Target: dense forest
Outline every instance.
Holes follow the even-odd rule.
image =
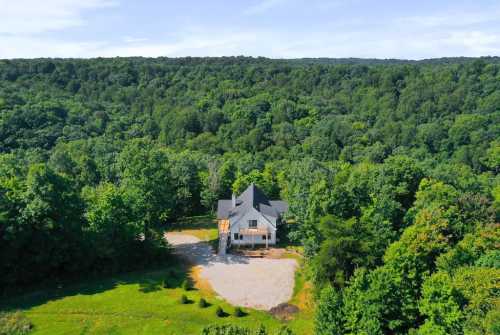
[[[237,57],[233,58],[146,58],[0,60],[0,282],[1,292],[55,278],[128,270],[163,260],[167,249],[160,230],[179,218],[213,211],[217,199],[240,191],[253,181],[272,197],[280,196],[289,202],[291,220],[286,233],[291,243],[302,244],[317,298],[316,334],[500,334],[500,108],[500,63],[497,58],[428,60],[423,62],[318,59],[288,60]]]

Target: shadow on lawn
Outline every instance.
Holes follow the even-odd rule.
[[[120,274],[108,275],[96,278],[87,276],[74,279],[67,278],[61,283],[53,281],[46,285],[42,284],[33,287],[20,294],[0,297],[0,311],[27,309],[68,297],[79,295],[92,295],[111,290],[120,285],[138,284],[140,292],[146,294],[159,291],[165,288],[185,288],[183,283],[190,280],[189,274],[193,261],[198,265],[210,265],[216,262],[222,262],[228,264],[243,264],[248,263],[248,258],[235,255],[229,255],[222,257],[216,256],[206,242],[175,246],[179,249],[171,255],[162,265]],[[190,282],[191,290],[195,290]]]
[[[210,229],[217,228],[217,224],[214,216],[210,215],[202,215],[200,216],[196,216],[179,219],[175,221],[171,222],[170,221],[166,227],[166,231],[178,231],[188,229]]]
[[[45,304],[45,303],[77,295],[92,295],[101,293],[115,288],[120,285],[139,284],[139,291],[145,294],[158,291],[164,288],[178,288],[182,287],[182,283],[189,279],[189,265],[184,262],[180,262],[178,258],[171,256],[164,264],[141,270],[113,275],[106,277],[87,279],[81,279],[76,283],[68,280],[63,284],[58,285],[54,284],[50,287],[46,287],[32,288],[29,292],[13,296],[3,297],[0,302],[0,311],[19,310],[27,309]]]
[[[164,263],[154,266],[122,273],[114,274],[105,274],[96,276],[83,274],[77,278],[66,278],[62,280],[54,280],[44,283],[36,284],[18,293],[13,293],[9,295],[0,296],[0,311],[8,310],[27,309],[44,304],[49,301],[58,300],[67,297],[78,295],[92,295],[104,292],[115,288],[119,285],[134,284],[139,284],[139,291],[146,294],[158,291],[164,288],[181,288],[184,281],[189,280],[189,270],[191,265],[183,259],[174,254],[169,254]],[[207,217],[200,216],[193,219],[182,221],[179,226],[185,226],[190,224],[198,227],[205,226],[209,227],[214,224]]]

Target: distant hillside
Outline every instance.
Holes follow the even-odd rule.
[[[261,57],[231,56],[229,57],[178,57],[174,58],[168,57],[158,57],[154,58],[144,57],[125,57],[103,58],[81,59],[42,58],[28,59],[0,59],[0,62],[5,61],[28,62],[69,60],[74,61],[117,59],[122,59],[156,63],[193,65],[198,64],[232,64],[236,63],[243,64],[261,64],[278,63],[293,64],[310,65],[314,64],[321,65],[390,65],[413,64],[430,64],[434,65],[443,64],[464,64],[479,60],[491,63],[500,63],[500,57],[496,56],[470,57],[446,57],[417,60],[401,59],[356,58],[329,58],[325,57],[311,58],[277,59]]]
[[[254,182],[271,198],[287,200],[293,224],[279,226],[280,242],[303,253],[317,302],[315,334],[498,334],[498,309],[500,185],[500,65],[497,58],[447,58],[417,61],[352,59],[313,59],[279,60],[243,57],[215,58],[135,58],[0,60],[0,274],[0,291],[43,282],[85,275],[121,272],[159,263],[169,254],[162,235],[178,218],[212,212],[218,199],[225,199]]]

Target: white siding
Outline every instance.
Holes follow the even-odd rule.
[[[274,245],[276,242],[276,230],[273,224],[276,225],[275,219],[273,219],[271,224],[268,219],[264,217],[261,213],[254,209],[248,211],[245,215],[235,222],[231,221],[231,244],[238,245],[266,244],[266,239],[263,238],[262,234],[257,235],[253,236],[244,236],[242,241],[241,239],[235,240],[233,235],[240,232],[240,229],[248,229],[249,225],[248,220],[257,220],[257,229],[267,229],[271,236],[268,242],[269,245]]]

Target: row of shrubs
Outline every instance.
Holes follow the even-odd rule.
[[[163,282],[163,288],[172,288],[175,286],[171,284],[170,280],[178,278],[178,274],[174,272],[170,272],[167,277]],[[181,282],[181,288],[185,291],[192,291],[193,287],[190,281],[186,279]],[[247,315],[240,307],[235,307],[233,315],[238,318]],[[215,313],[220,318],[230,315],[224,311],[221,306],[217,306]],[[198,302],[198,307],[203,308],[209,307],[210,305],[204,298],[200,298]],[[181,295],[180,304],[188,304],[193,303],[185,294]]]
[[[172,272],[168,276],[163,282],[164,288],[172,288],[172,285],[170,285],[169,279],[175,278],[176,274]],[[188,291],[192,290],[192,286],[189,280],[182,280],[181,286],[183,290]],[[239,307],[235,307],[233,315],[236,317],[242,317],[248,315]],[[230,315],[224,311],[222,307],[218,306],[215,312],[218,317],[225,317]],[[205,308],[211,306],[204,298],[200,298],[197,305],[201,308]],[[193,302],[184,294],[180,297],[180,304],[188,304]]]
[[[233,315],[236,317],[242,317],[246,315],[248,315],[239,307],[235,307]],[[229,315],[221,308],[223,307],[218,306],[215,312],[218,317],[225,317]],[[204,298],[200,298],[198,302],[198,306],[201,308],[205,308],[210,306],[210,305]],[[180,299],[180,303],[183,304],[188,304],[193,302],[184,294],[182,294]]]
[[[201,335],[272,335],[270,334],[279,335],[294,335],[292,331],[288,327],[284,326],[276,332],[271,333],[262,325],[257,329],[252,329],[228,324],[230,325],[213,325],[203,328]]]

